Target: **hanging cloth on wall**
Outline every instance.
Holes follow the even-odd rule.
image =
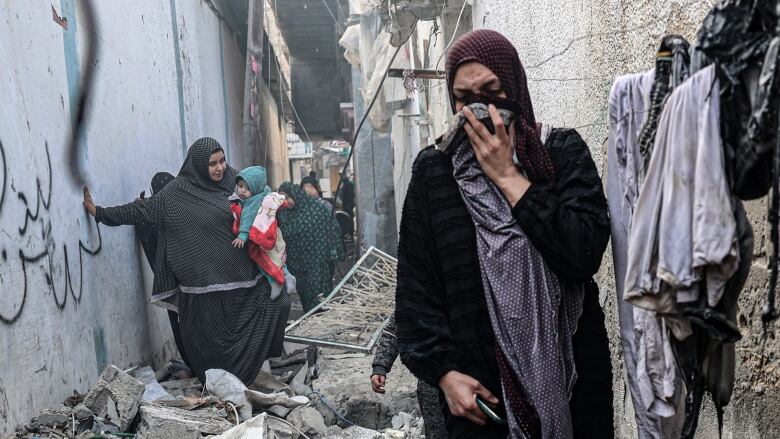
[[[708,14],[699,33],[699,49],[717,64],[723,105],[721,128],[730,184],[735,194],[743,199],[754,199],[767,195],[771,186],[773,194],[769,207],[770,237],[773,247],[770,263],[770,277],[767,304],[761,316],[765,323],[777,318],[774,303],[778,271],[778,227],[780,204],[777,183],[780,176],[780,124],[779,118],[780,93],[780,0],[728,0],[722,2]]]
[[[671,402],[664,397],[656,398],[653,389],[653,377],[666,379],[657,380],[662,390],[664,381],[671,384],[672,389],[681,386],[673,356],[669,354],[671,347],[666,336],[666,349],[649,350],[647,346],[664,347],[661,318],[655,312],[635,307],[622,299],[628,254],[628,233],[639,192],[639,181],[644,172],[644,160],[639,149],[639,136],[647,116],[650,103],[650,92],[655,76],[655,69],[644,73],[621,76],[615,80],[609,97],[610,126],[607,156],[607,192],[611,221],[611,232],[619,322],[628,389],[632,398],[639,439],[658,439],[670,437],[679,437],[684,418],[678,391],[677,400]],[[675,410],[673,415],[665,418],[656,413],[661,407]],[[659,364],[663,375],[648,371],[647,365]],[[671,363],[672,368],[667,368],[668,361],[652,362],[648,358],[662,358],[663,354]],[[673,389],[670,397],[674,396]]]

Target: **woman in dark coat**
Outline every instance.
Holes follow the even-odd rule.
[[[454,111],[462,111],[467,121],[458,134],[467,140],[462,147],[473,148],[479,166],[494,187],[481,187],[488,194],[500,191],[501,210],[508,212],[503,230],[518,228],[542,258],[545,272],[550,269],[558,282],[579,286],[582,313],[568,351],[561,354],[556,363],[571,355],[578,374],[565,419],[544,418],[545,389],[530,398],[525,384],[516,380],[519,372],[535,374],[551,364],[523,364],[520,371],[508,367],[506,355],[498,346],[494,327],[506,327],[558,317],[543,310],[518,307],[513,321],[493,321],[498,302],[486,300],[485,275],[483,265],[512,263],[491,259],[488,254],[478,252],[477,226],[469,209],[479,212],[480,207],[464,202],[467,187],[457,180],[452,156],[432,146],[422,151],[415,161],[401,219],[395,319],[401,359],[417,377],[443,390],[442,406],[451,438],[499,438],[508,436],[509,428],[489,419],[478,406],[477,397],[493,407],[505,418],[514,422],[512,437],[548,438],[553,437],[613,437],[612,414],[611,366],[604,316],[598,301],[598,288],[591,278],[597,271],[609,237],[607,205],[597,170],[586,144],[574,130],[553,130],[544,142],[534,117],[524,73],[515,48],[507,39],[494,31],[480,30],[462,36],[449,51],[447,63],[449,93]],[[474,103],[491,104],[488,119],[479,119],[465,107]],[[516,270],[509,269],[499,273],[498,283],[488,285],[492,291],[511,281]],[[511,302],[511,294],[534,296],[526,284],[500,292]],[[545,338],[532,332],[515,334],[514,342],[531,338],[544,343]],[[512,111],[514,122],[505,126],[496,108]],[[480,236],[482,248],[493,243]],[[487,120],[495,129],[486,127],[481,120]]]
[[[97,221],[110,226],[154,223],[159,225],[159,236],[154,267],[153,302],[178,310],[183,345],[194,373],[204,381],[206,369],[219,368],[232,373],[246,383],[252,383],[267,358],[281,354],[284,331],[290,307],[289,295],[283,294],[274,300],[270,299],[270,285],[244,251],[233,247],[232,219],[229,197],[234,190],[235,171],[226,164],[224,152],[218,142],[210,138],[201,138],[192,145],[177,177],[155,196],[122,206],[104,208],[95,205],[86,187],[84,205]]]

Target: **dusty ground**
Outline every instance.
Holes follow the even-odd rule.
[[[342,352],[325,352],[322,357],[322,364],[319,377],[313,384],[314,390],[324,396],[326,401],[345,418],[357,425],[376,430],[381,430],[391,427],[391,418],[402,411],[419,417],[420,413],[416,397],[417,380],[403,365],[398,359],[387,377],[386,394],[382,395],[373,392],[370,383],[372,356],[357,358],[334,359],[330,354],[338,355]],[[319,409],[325,415],[327,424],[337,423],[344,428],[349,425],[345,420],[336,419],[336,415],[329,415],[330,409]]]

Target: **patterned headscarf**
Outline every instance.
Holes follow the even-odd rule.
[[[173,175],[167,172],[159,172],[153,176],[151,183],[152,195],[159,193],[163,188],[175,178]]]
[[[159,234],[159,225],[156,223],[140,223],[135,226],[136,235],[142,246],[144,252],[151,267],[154,268]],[[169,183],[174,180],[174,176],[166,172],[158,172],[153,178],[151,182],[152,196],[157,194]]]
[[[182,167],[179,172],[178,177],[199,188],[211,192],[225,192],[232,193],[234,189],[235,179],[235,172],[232,168],[228,167],[225,172],[222,180],[218,182],[212,181],[209,175],[209,159],[212,154],[222,151],[224,151],[220,144],[214,139],[209,137],[204,137],[197,140],[189,149],[188,154]]]
[[[553,165],[540,138],[527,85],[525,72],[519,58],[517,51],[510,41],[498,32],[482,29],[470,32],[459,38],[448,52],[446,64],[448,88],[453,112],[456,105],[453,90],[455,74],[461,65],[471,62],[480,63],[496,74],[507,97],[508,105],[500,105],[504,99],[488,96],[472,97],[473,102],[495,103],[497,107],[509,109],[516,113],[516,154],[525,173],[532,182],[553,182],[555,178]]]

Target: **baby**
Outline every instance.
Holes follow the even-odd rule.
[[[233,242],[234,247],[243,248],[247,242],[249,256],[259,267],[271,284],[271,298],[275,299],[280,293],[284,284],[291,295],[296,289],[296,281],[286,268],[286,247],[282,234],[277,225],[276,212],[281,208],[288,207],[285,197],[272,191],[267,185],[266,171],[263,167],[253,166],[242,170],[236,178],[236,193],[229,198],[233,201],[231,208],[234,219],[233,230],[238,236]]]

